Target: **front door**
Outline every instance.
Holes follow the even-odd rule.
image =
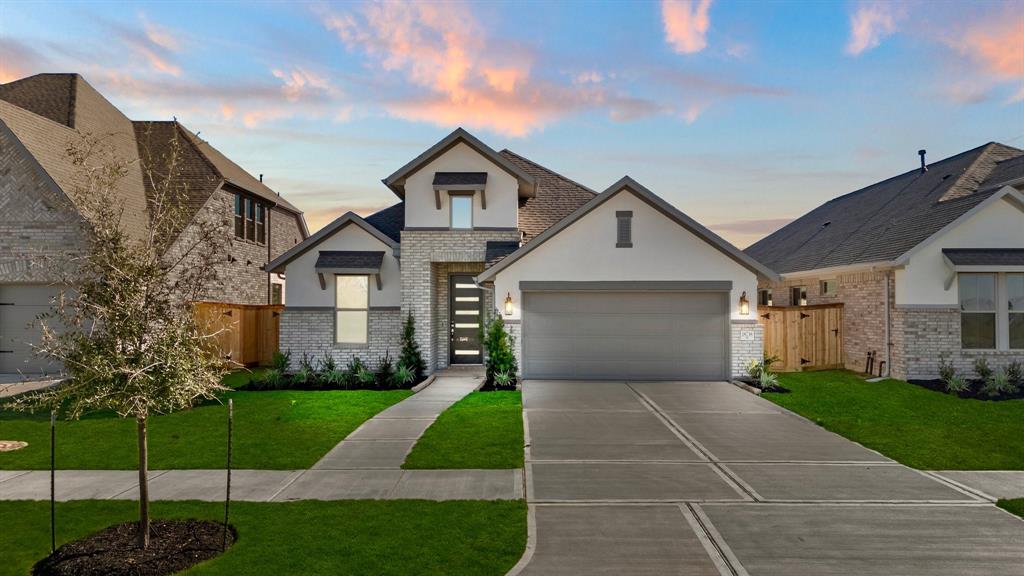
[[[476,286],[472,276],[462,275],[452,275],[449,280],[450,306],[450,364],[482,364],[481,332],[482,314],[482,290]]]

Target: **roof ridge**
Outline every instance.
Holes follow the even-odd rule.
[[[192,138],[199,139],[199,135],[194,135],[178,121],[175,118],[172,122],[176,131],[182,135],[182,136],[205,163],[220,178],[222,182],[227,180],[224,175],[202,150]]]
[[[596,195],[599,194],[595,190],[577,181],[567,177],[562,174],[521,155],[512,151],[507,148],[505,148],[499,153],[511,155],[551,174]]]
[[[971,163],[947,189],[936,202],[941,203],[972,195],[980,191],[980,187],[984,180],[993,170],[997,162],[993,161],[991,166],[983,174],[979,173],[983,168],[983,162],[986,161],[996,147],[1011,148],[995,141],[991,141],[981,147],[981,151]],[[976,179],[977,183],[973,186],[970,185],[970,179]],[[969,190],[964,190],[965,185]]]

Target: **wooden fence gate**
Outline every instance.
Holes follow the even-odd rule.
[[[842,368],[844,364],[843,345],[843,304],[835,304],[804,306],[758,306],[758,319],[764,329],[764,347],[766,357],[776,356],[780,360],[773,366],[776,371],[787,372],[816,369]]]
[[[227,361],[246,366],[269,366],[279,345],[280,314],[284,305],[247,305],[210,302],[196,302],[195,306],[196,323],[209,334],[216,334],[215,340],[219,355]]]

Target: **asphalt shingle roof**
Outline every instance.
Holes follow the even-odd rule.
[[[487,172],[436,172],[432,183],[436,186],[451,185],[485,185],[487,181]]]
[[[998,188],[1009,182],[1014,182],[1024,178],[1024,155],[1005,160],[996,164],[992,171],[979,188],[981,189]],[[1020,183],[1015,184],[1019,187]]]
[[[314,268],[321,269],[378,269],[382,266],[384,251],[319,251],[318,258]]]
[[[375,213],[365,218],[365,221],[396,242],[401,242],[401,232],[404,227],[404,202],[403,201]]]
[[[485,266],[489,267],[495,264],[510,254],[516,251],[520,246],[519,242],[503,241],[488,241],[486,244],[485,259]]]
[[[905,253],[990,196],[994,191],[978,191],[1000,161],[1019,156],[1024,152],[998,143],[990,143],[929,165],[926,173],[916,169],[829,201],[748,248],[745,252],[779,274],[864,263],[893,260]]]
[[[1024,249],[943,249],[943,254],[955,265],[962,265],[966,266],[977,265],[1018,266],[1024,266]]]

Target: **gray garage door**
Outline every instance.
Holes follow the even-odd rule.
[[[538,379],[620,379],[719,380],[726,377],[728,353],[728,309],[727,292],[526,292],[524,299],[523,348],[523,377]]]
[[[59,292],[58,288],[45,285],[0,285],[0,374],[21,372],[27,374],[56,373],[61,365],[34,357],[29,343],[39,342],[40,328],[34,321],[39,314],[46,312],[50,309],[50,299]]]

